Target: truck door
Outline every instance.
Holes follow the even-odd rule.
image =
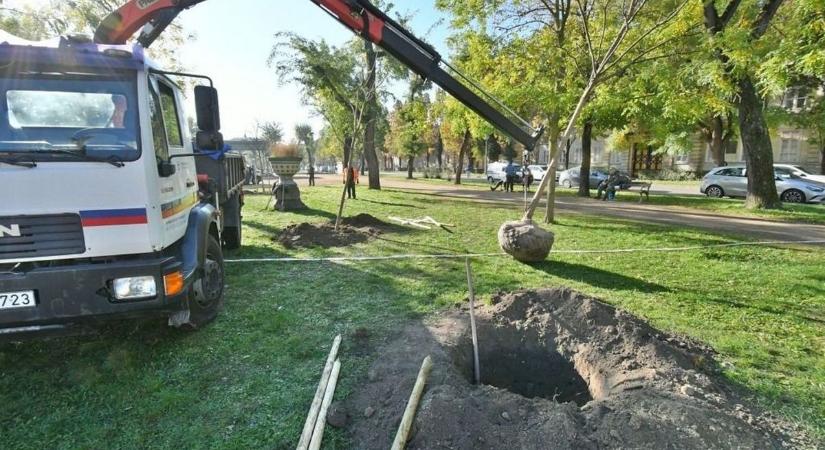
[[[156,157],[158,164],[158,190],[162,228],[161,232],[162,240],[161,246],[165,248],[179,240],[185,233],[189,209],[198,201],[196,172],[194,158],[190,156],[172,158],[174,155],[192,154],[191,143],[187,130],[181,125],[184,123],[179,93],[172,83],[158,76],[152,75],[149,82],[151,89],[150,108]],[[173,173],[163,173],[160,166],[164,161],[174,165]]]

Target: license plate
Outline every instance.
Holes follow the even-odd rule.
[[[34,291],[21,291],[17,292],[10,292],[0,293],[0,309],[11,309],[32,307],[36,306],[35,299],[35,295]]]

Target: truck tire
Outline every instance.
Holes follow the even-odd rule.
[[[221,247],[217,239],[210,235],[208,239],[206,257],[202,273],[202,277],[194,282],[189,293],[189,307],[190,313],[188,328],[198,329],[212,321],[216,317],[224,302],[224,287],[225,279],[224,261]]]

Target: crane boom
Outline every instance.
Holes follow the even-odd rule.
[[[530,151],[534,149],[544,129],[534,129],[530,124],[444,61],[439,53],[430,45],[418,38],[367,0],[310,0],[358,35],[385,50],[418,75],[430,80],[497,128],[525,146]],[[123,44],[142,27],[148,25],[138,38],[138,43],[148,48],[180,12],[206,0],[131,0],[123,6],[105,18],[95,34],[95,42],[102,44]]]

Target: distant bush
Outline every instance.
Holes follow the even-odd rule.
[[[423,178],[441,179],[445,179],[445,178],[449,179],[450,172],[446,170],[440,170],[436,167],[428,167],[423,170]]]

